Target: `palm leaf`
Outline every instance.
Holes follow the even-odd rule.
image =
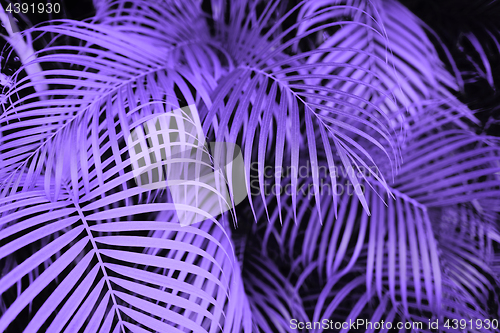
[[[350,51],[354,54],[364,54],[374,61],[384,61],[360,48],[349,49],[333,47],[317,48],[307,52],[292,52],[292,46],[306,40],[316,32],[329,28],[336,28],[348,23],[365,27],[362,22],[326,22],[310,31],[303,32],[299,29],[304,22],[316,19],[319,14],[313,13],[282,31],[280,29],[282,23],[308,2],[302,2],[280,18],[274,18],[273,11],[280,4],[277,0],[266,4],[261,13],[249,12],[246,20],[230,22],[227,27],[222,26],[220,30],[225,31],[224,37],[235,63],[235,68],[222,80],[214,94],[212,108],[207,112],[204,129],[214,128],[215,138],[220,141],[239,142],[239,134],[243,131],[241,141],[246,161],[246,173],[250,174],[250,161],[256,157],[258,165],[257,173],[262,174],[269,146],[275,146],[276,156],[273,166],[276,170],[278,182],[281,177],[281,169],[289,167],[292,172],[291,183],[293,189],[297,187],[297,171],[301,153],[308,155],[314,174],[314,186],[319,187],[318,168],[318,150],[327,155],[329,168],[335,168],[332,155],[336,153],[342,157],[341,165],[350,170],[355,166],[362,165],[376,166],[383,161],[389,161],[394,169],[397,164],[397,146],[393,140],[388,119],[382,110],[363,95],[352,89],[318,86],[315,81],[336,79],[347,82],[360,89],[386,96],[385,89],[372,85],[367,79],[328,73],[336,69],[356,67],[365,72],[369,71],[366,64],[354,65],[347,60],[338,63],[330,62],[310,64],[314,58]],[[381,150],[382,159],[375,161],[372,157],[375,150]],[[357,193],[364,207],[369,212],[362,194]],[[245,4],[234,10],[241,15],[238,10],[245,11]],[[300,132],[305,132],[305,142],[301,142]],[[384,176],[374,175],[384,185]],[[293,196],[293,212],[297,204],[297,198]],[[365,106],[374,108],[369,112],[364,111]],[[319,139],[314,135],[319,131],[322,135]],[[249,6],[256,5],[257,2],[249,2]],[[317,196],[316,201],[319,209],[320,201]],[[352,181],[358,181],[351,174]],[[264,188],[261,180],[261,193]],[[255,22],[256,26],[249,28]]]
[[[282,258],[305,270],[310,265],[316,264],[320,279],[326,282],[346,274],[359,267],[360,256],[365,253],[366,276],[366,293],[370,294],[374,288],[380,302],[387,295],[395,308],[402,307],[406,316],[411,315],[411,307],[439,315],[449,315],[450,301],[454,302],[453,294],[449,294],[444,283],[461,289],[461,295],[479,310],[494,289],[485,276],[492,275],[486,260],[479,272],[476,268],[479,262],[467,263],[464,258],[471,260],[478,254],[469,255],[465,252],[470,241],[462,238],[450,239],[451,234],[447,231],[446,237],[436,234],[436,225],[440,224],[441,217],[432,213],[439,209],[456,210],[458,205],[466,204],[476,207],[480,215],[496,212],[499,208],[490,205],[495,202],[500,184],[495,174],[498,170],[498,149],[491,138],[476,135],[458,128],[454,121],[453,110],[439,111],[429,107],[427,117],[423,116],[408,131],[407,146],[402,149],[405,162],[390,188],[392,196],[379,197],[376,190],[377,182],[365,185],[365,196],[372,211],[372,216],[364,216],[359,210],[358,200],[352,197],[353,193],[344,192],[341,196],[337,219],[334,207],[324,209],[323,216],[327,217],[323,225],[309,222],[317,219],[318,214],[312,211],[307,199],[311,197],[312,179],[305,179],[299,188],[306,191],[300,192],[299,222],[295,224],[288,208],[279,227],[277,211],[272,212],[270,225],[261,227],[264,249],[274,248],[277,244]],[[458,263],[463,263],[469,272],[460,284],[451,276],[463,276],[465,268]],[[290,203],[290,196],[282,198],[282,206],[287,207]],[[453,272],[447,271],[443,281],[443,270],[451,264]],[[471,220],[466,214],[461,220],[461,228],[466,228],[463,221]],[[324,208],[330,199],[328,194],[323,194]],[[485,251],[485,244],[477,251]],[[483,237],[487,234],[488,230],[482,230]],[[263,210],[259,209],[259,216],[263,216]]]
[[[47,46],[33,54],[15,74],[0,119],[0,248],[1,272],[0,331],[167,332],[289,332],[291,320],[316,321],[326,317],[338,323],[362,318],[375,322],[427,322],[429,318],[483,320],[499,314],[485,305],[498,294],[498,234],[499,152],[496,138],[475,134],[477,119],[454,95],[463,84],[456,63],[447,57],[455,76],[449,75],[428,35],[436,35],[397,1],[320,0],[299,2],[251,0],[227,3],[223,0],[174,2],[108,0],[96,3],[96,18],[82,22],[63,20],[32,28],[22,34],[25,38],[56,36]],[[135,130],[150,126],[150,121],[186,105],[195,105],[201,112],[205,134],[243,146],[248,194],[258,190],[242,210],[243,221],[267,219],[270,224],[256,224],[250,234],[228,228],[227,215],[215,219],[206,206],[199,207],[201,187],[216,195],[205,203],[213,207],[227,199],[221,190],[226,184],[205,184],[198,180],[189,182],[197,194],[178,204],[171,188],[147,188],[138,179],[127,140]],[[476,36],[468,33],[468,41],[477,48],[481,64],[472,61],[478,73],[494,84],[488,56]],[[184,227],[179,224],[184,213],[202,216],[201,223]],[[291,185],[291,192],[268,194],[267,186]],[[333,189],[348,183],[354,188],[350,193],[336,193]],[[153,139],[142,135],[138,146],[147,147]],[[297,170],[304,165],[312,172],[304,178]],[[322,193],[327,177],[331,185],[330,193]],[[177,134],[191,135],[178,123]]]
[[[45,91],[29,93],[35,78],[29,75],[18,81],[7,95],[10,105],[1,116],[2,131],[17,131],[2,137],[2,153],[5,163],[1,173],[3,196],[16,192],[18,188],[28,190],[39,175],[44,174],[47,194],[53,181],[56,189],[52,193],[57,200],[63,176],[71,174],[73,192],[78,201],[78,179],[82,177],[85,188],[89,192],[90,180],[87,171],[94,165],[100,185],[104,183],[101,172],[103,162],[100,157],[108,148],[113,153],[116,165],[121,163],[118,139],[121,130],[125,138],[130,132],[130,128],[135,121],[152,114],[166,112],[179,107],[179,103],[195,104],[202,99],[210,105],[208,90],[214,79],[206,70],[203,78],[191,73],[192,66],[218,68],[218,64],[209,63],[217,57],[199,59],[195,56],[184,67],[175,64],[186,58],[185,54],[210,47],[196,44],[193,50],[184,39],[181,45],[172,41],[181,36],[174,35],[167,39],[157,39],[155,43],[150,43],[151,36],[144,35],[143,25],[147,22],[154,26],[160,24],[148,15],[148,7],[144,4],[136,13],[141,19],[137,19],[135,33],[130,32],[134,25],[128,25],[128,31],[122,32],[118,28],[104,24],[64,21],[52,25],[30,29],[28,33],[45,33],[50,32],[75,38],[85,44],[78,46],[50,46],[37,53],[37,57],[33,62],[46,66],[64,64],[73,64],[70,68],[44,71],[45,79],[36,81],[55,88]],[[160,107],[158,101],[167,101],[166,107]],[[158,57],[158,50],[165,53],[165,58]],[[189,87],[196,89],[197,94],[193,96]],[[100,149],[101,144],[108,145],[105,150]],[[65,156],[71,156],[70,162],[66,162]],[[40,102],[42,97],[51,102]],[[101,120],[101,115],[106,115],[106,121]],[[28,97],[16,98],[27,93]],[[69,144],[75,142],[77,149]],[[161,12],[168,17],[170,12]],[[23,173],[27,177],[21,182]],[[87,142],[91,142],[90,151]],[[181,92],[177,96],[176,89]]]
[[[4,331],[39,294],[49,292],[49,296],[29,321],[26,332],[37,332],[42,326],[53,332],[64,330],[75,331],[84,328],[86,332],[112,331],[116,321],[117,330],[124,331],[125,327],[135,331],[142,327],[163,331],[181,331],[186,328],[196,331],[203,329],[208,332],[240,330],[250,331],[248,307],[239,306],[245,297],[229,236],[222,226],[215,219],[196,226],[180,227],[173,212],[180,207],[169,203],[161,203],[122,208],[116,207],[121,195],[103,197],[89,204],[76,202],[66,185],[58,201],[52,203],[46,199],[41,180],[33,191],[21,192],[11,196],[14,202],[2,205],[2,257],[10,256],[43,238],[52,239],[2,277],[2,293],[8,291],[26,276],[45,263],[49,263],[27,288],[23,288],[0,319],[0,329]],[[121,217],[158,212],[162,212],[156,217],[156,221],[125,220]],[[129,188],[124,194],[138,193],[137,188]],[[8,238],[20,232],[24,232],[24,237]],[[35,207],[37,216],[31,215]]]

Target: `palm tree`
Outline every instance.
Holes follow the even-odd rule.
[[[95,0],[96,16],[85,21],[54,20],[12,35],[4,58],[19,56],[24,65],[6,80],[0,118],[0,186],[1,332],[338,332],[392,329],[422,332],[443,331],[498,332],[500,272],[498,220],[500,185],[500,150],[497,137],[481,134],[481,120],[459,97],[473,77],[482,77],[494,84],[487,55],[483,49],[477,76],[466,73],[436,33],[397,0],[309,0],[303,1]],[[192,205],[177,205],[167,188],[148,189],[137,182],[126,138],[150,120],[189,105],[196,105],[206,141],[229,142],[242,147],[248,199],[233,210],[218,216],[206,215],[204,221],[183,227],[178,221],[182,211],[203,214]],[[151,144],[144,135],[138,145]],[[209,187],[219,197],[220,186]],[[190,135],[179,126],[180,137]],[[205,185],[194,181],[195,189]],[[474,34],[467,38],[475,45]]]

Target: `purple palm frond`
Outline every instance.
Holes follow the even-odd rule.
[[[64,329],[77,332],[85,323],[86,331],[110,331],[116,317],[118,332],[127,328],[134,330],[134,322],[159,331],[182,331],[182,327],[197,331],[203,328],[208,332],[216,332],[220,329],[250,331],[251,315],[247,307],[241,305],[245,298],[238,265],[235,259],[229,235],[217,221],[207,221],[196,227],[182,227],[175,221],[174,204],[168,203],[144,206],[115,207],[121,196],[108,196],[88,204],[74,202],[71,192],[63,190],[57,202],[46,200],[42,182],[31,191],[12,195],[13,203],[2,205],[2,240],[7,241],[1,248],[3,258],[25,247],[36,247],[36,243],[43,238],[52,240],[2,277],[2,293],[16,285],[25,274],[32,274],[40,265],[49,264],[16,299],[2,316],[0,330],[4,330],[29,303],[43,290],[50,290],[51,294],[35,314],[25,331],[38,331],[56,309],[60,310],[46,330],[54,332]],[[121,216],[130,216],[147,212],[162,211],[154,220],[120,220]],[[8,241],[9,237],[24,230],[31,230],[21,237]],[[124,193],[137,191],[128,188]],[[169,311],[163,313],[166,303]],[[185,309],[183,314],[179,314],[179,309]],[[38,215],[31,216],[35,209]]]
[[[9,40],[33,41],[33,51],[20,56],[22,66],[10,77],[1,77],[6,88],[1,97],[0,140],[0,332],[296,332],[349,331],[344,327],[299,327],[298,323],[339,323],[356,321],[424,323],[457,319],[486,321],[498,315],[499,265],[500,162],[498,138],[481,133],[484,116],[461,101],[470,82],[463,64],[432,29],[396,0],[289,0],[187,0],[94,0],[95,17],[84,21],[56,20],[32,27]],[[138,176],[136,166],[173,162],[171,142],[182,148],[199,148],[193,141],[205,148],[195,155],[209,155],[203,163],[182,151],[181,158],[192,164],[199,176],[201,163],[216,173],[218,151],[207,142],[230,143],[242,148],[242,169],[213,184],[201,177],[189,178],[188,167],[180,173],[196,191],[175,193],[172,174],[165,171],[165,187],[147,187],[157,169]],[[497,82],[493,60],[499,51],[495,27],[488,27],[494,53],[473,32],[463,35],[474,49],[466,64],[493,87]],[[214,214],[199,207],[235,203],[237,190],[249,197],[227,213],[221,209]],[[180,117],[198,130],[194,135],[181,120],[172,125],[153,121],[163,116]],[[192,120],[181,113],[186,105],[200,111]],[[11,44],[4,54],[7,59],[24,48]],[[200,217],[195,223],[182,223],[185,214]],[[1,22],[15,20],[4,10]],[[151,124],[160,137],[147,132]],[[425,327],[414,331],[430,332],[435,328]],[[488,332],[485,326],[470,331]],[[189,138],[175,142],[174,135]],[[232,187],[238,177],[240,189]],[[177,194],[187,199],[179,204]]]
[[[482,314],[481,318],[487,318],[484,306],[490,292],[495,292],[496,285],[489,282],[484,274],[494,274],[489,267],[492,259],[490,254],[481,262],[471,259],[488,250],[485,244],[477,245],[471,255],[464,252],[477,236],[488,241],[490,249],[496,236],[495,226],[487,227],[485,216],[498,211],[498,194],[500,182],[495,173],[499,172],[498,157],[499,152],[495,139],[473,134],[458,127],[453,118],[453,109],[434,111],[434,106],[408,130],[407,144],[403,149],[404,163],[399,174],[390,186],[391,196],[378,197],[376,188],[381,185],[366,186],[365,196],[372,211],[371,216],[359,216],[359,203],[348,191],[343,194],[337,217],[333,207],[327,205],[331,200],[328,194],[323,196],[325,224],[311,223],[317,219],[317,213],[312,211],[306,195],[300,198],[298,223],[293,223],[289,209],[279,225],[278,211],[271,211],[271,224],[263,227],[262,241],[266,256],[272,245],[277,244],[282,258],[290,260],[305,271],[313,265],[327,287],[328,282],[354,270],[364,263],[366,293],[382,302],[388,296],[394,307],[401,307],[408,321],[424,307],[427,315],[450,315],[451,304],[458,300],[447,288],[460,288],[460,294]],[[467,220],[479,227],[481,235],[474,234],[463,237],[450,238],[455,227],[468,229]],[[454,211],[461,219],[451,226],[441,221]],[[460,207],[465,204],[480,212],[475,216],[471,213],[463,215]],[[471,283],[482,289],[478,300],[475,293],[471,293]],[[301,187],[310,188],[311,178],[305,180]],[[286,196],[281,204],[286,207],[292,202]],[[435,210],[444,210],[449,214],[435,215]],[[464,267],[471,272],[464,279],[463,274]],[[451,230],[435,231],[438,225]],[[461,276],[458,285],[452,276]],[[472,260],[473,264],[464,263],[465,258]],[[263,209],[258,209],[260,216],[264,217]],[[481,273],[472,265],[480,265]]]
[[[197,52],[184,46],[190,44],[183,40],[181,46],[170,40],[181,36],[170,36],[169,40],[159,39],[151,28],[149,36],[145,35],[142,27],[147,21],[152,25],[158,25],[157,20],[147,17],[147,8],[141,13],[145,17],[136,24],[135,34],[131,33],[134,25],[128,25],[129,31],[124,32],[104,24],[63,21],[53,25],[33,28],[28,32],[46,33],[50,32],[78,39],[85,45],[75,46],[49,46],[38,53],[35,62],[48,66],[52,65],[60,68],[42,72],[44,77],[35,81],[30,77],[21,79],[6,97],[12,101],[0,119],[4,129],[17,132],[2,138],[3,142],[10,141],[3,146],[5,163],[2,169],[2,193],[16,193],[19,188],[30,189],[33,179],[44,173],[47,192],[53,182],[56,190],[52,193],[57,200],[63,177],[70,177],[74,195],[80,197],[78,179],[82,178],[87,194],[90,188],[89,170],[96,169],[99,185],[104,183],[102,171],[112,160],[105,160],[103,156],[106,151],[111,152],[111,157],[118,166],[122,163],[120,141],[129,135],[133,123],[154,113],[165,113],[180,106],[174,89],[179,89],[186,103],[195,104],[200,98],[210,105],[209,93],[210,75],[203,68],[207,63],[197,61],[197,70],[205,73],[204,77],[195,76],[189,66],[176,66],[177,57],[184,58],[183,52]],[[27,94],[33,86],[35,82],[55,87],[49,90],[32,93],[29,97],[13,100],[15,96]],[[158,57],[157,52],[165,52],[165,58]],[[26,179],[20,183],[21,174],[27,174]],[[38,101],[42,97],[51,101],[43,103]],[[189,87],[196,89],[197,94],[193,96]],[[108,118],[103,121],[100,117],[103,113]],[[156,43],[150,43],[151,38],[155,38]],[[198,51],[204,45],[196,45]],[[72,65],[62,70],[61,66]]]

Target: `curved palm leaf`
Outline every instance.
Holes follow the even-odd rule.
[[[42,293],[53,291],[27,324],[26,331],[75,331],[81,328],[88,332],[132,331],[141,332],[146,328],[161,331],[227,331],[252,330],[248,308],[240,304],[245,297],[228,235],[217,221],[206,222],[199,227],[180,228],[172,211],[194,211],[193,207],[170,203],[162,192],[151,192],[133,185],[134,177],[124,141],[131,129],[157,114],[164,114],[184,103],[195,104],[203,98],[210,105],[207,90],[215,80],[206,70],[203,77],[191,74],[191,69],[209,64],[194,56],[187,59],[186,53],[193,52],[188,43],[177,46],[179,35],[167,36],[151,45],[144,24],[159,25],[158,21],[148,16],[147,6],[144,2],[138,18],[124,30],[115,27],[112,20],[102,23],[80,23],[65,21],[49,26],[33,28],[31,32],[52,32],[73,37],[86,44],[78,46],[50,46],[37,54],[36,62],[44,65],[69,62],[75,67],[45,71],[43,82],[52,88],[16,99],[17,95],[23,96],[33,85],[31,76],[18,81],[8,96],[12,104],[1,117],[3,134],[16,129],[16,134],[3,135],[2,160],[6,162],[2,171],[2,256],[12,256],[27,247],[32,251],[2,278],[3,292],[11,292],[14,284],[21,288],[0,320],[2,332]],[[33,281],[25,290],[21,282],[26,275]],[[161,215],[151,222],[157,212],[170,212],[165,220]],[[158,58],[158,49],[173,57]],[[197,93],[194,97],[190,89],[193,85]],[[51,103],[38,101],[45,96]],[[209,68],[217,68],[218,64],[210,63]],[[24,237],[8,238],[21,233]],[[232,292],[236,298],[227,299]]]
[[[7,96],[11,103],[0,117],[3,131],[16,131],[2,137],[2,153],[5,163],[0,175],[2,182],[2,196],[16,192],[18,188],[29,189],[35,178],[44,173],[47,195],[51,182],[55,182],[54,200],[59,195],[63,174],[71,175],[72,187],[77,200],[78,178],[82,177],[85,188],[89,191],[89,181],[88,170],[95,166],[100,185],[104,183],[101,170],[103,161],[98,158],[108,149],[112,151],[117,165],[121,163],[117,138],[121,130],[127,137],[133,122],[152,114],[168,112],[184,104],[194,104],[202,100],[210,106],[208,90],[215,79],[207,68],[219,68],[220,64],[211,62],[218,57],[197,58],[185,55],[203,50],[204,54],[213,54],[208,45],[191,44],[176,34],[150,42],[152,36],[145,35],[148,31],[156,37],[155,30],[142,28],[146,24],[153,26],[160,24],[154,17],[150,17],[145,2],[140,10],[136,10],[136,25],[130,23],[126,31],[104,24],[64,21],[48,26],[33,28],[28,32],[53,32],[80,40],[85,45],[75,46],[50,46],[38,52],[34,62],[45,66],[65,64],[73,64],[69,68],[44,71],[45,79],[37,80],[29,75],[19,80]],[[30,93],[35,82],[51,86],[50,90]],[[164,17],[172,17],[173,13],[162,11]],[[161,107],[156,103],[166,100],[166,107]],[[108,148],[102,151],[100,144],[107,144]],[[28,174],[22,183],[21,174]],[[196,75],[201,68],[204,76]],[[158,56],[158,52],[165,53],[164,58]],[[88,153],[87,142],[92,143]],[[51,102],[39,101],[43,97]],[[197,91],[192,95],[191,86]],[[74,141],[77,149],[69,143]],[[80,168],[83,174],[77,174]],[[71,156],[68,163],[66,156]],[[130,32],[135,27],[135,33]]]
[[[381,109],[357,90],[367,90],[390,98],[385,89],[371,84],[367,79],[349,76],[344,73],[330,74],[338,68],[355,68],[369,73],[368,63],[354,64],[347,59],[336,62],[317,62],[312,65],[312,59],[348,52],[365,55],[372,61],[384,62],[378,56],[358,47],[348,49],[339,47],[319,47],[307,52],[293,52],[293,45],[308,41],[311,36],[318,31],[339,28],[342,24],[367,27],[362,22],[344,21],[323,23],[309,31],[301,32],[300,27],[305,22],[317,19],[321,14],[315,13],[303,18],[281,31],[281,26],[285,20],[298,12],[307,2],[302,2],[287,12],[280,18],[275,18],[273,12],[280,5],[279,0],[266,3],[262,12],[247,11],[243,3],[234,10],[242,16],[247,15],[245,21],[235,20],[220,28],[224,33],[225,41],[235,63],[235,68],[222,80],[214,94],[212,107],[207,113],[204,126],[205,131],[214,126],[215,139],[237,142],[242,131],[241,141],[246,161],[246,171],[249,178],[251,161],[254,157],[257,161],[259,175],[264,174],[265,161],[269,159],[267,150],[276,151],[273,165],[276,170],[276,180],[280,183],[283,168],[289,167],[292,173],[291,186],[297,188],[297,173],[301,151],[308,156],[314,172],[313,185],[319,187],[318,170],[318,150],[328,156],[328,167],[334,168],[333,154],[341,155],[341,165],[350,170],[359,165],[375,166],[388,161],[394,169],[398,164],[397,144],[392,137],[389,119]],[[315,84],[319,80],[337,80],[350,83],[354,88],[346,89]],[[383,175],[373,173],[374,177],[382,184],[386,184]],[[381,159],[374,161],[373,156],[376,150],[381,150]],[[362,194],[358,194],[364,208],[369,211]],[[249,1],[248,7],[257,6],[260,1]],[[298,198],[292,196],[294,214]],[[316,201],[319,211],[321,202],[317,196]],[[332,7],[322,11],[327,12],[336,10]],[[354,182],[358,181],[350,173],[349,177]],[[315,133],[322,133],[320,138],[315,137]],[[259,179],[262,193],[263,180]],[[305,135],[302,143],[301,132]],[[364,110],[370,108],[370,113]]]
[[[433,213],[439,209],[447,209],[458,212],[458,205],[468,204],[474,206],[482,215],[497,211],[498,207],[493,206],[500,190],[500,181],[495,173],[499,171],[499,149],[489,141],[494,139],[473,134],[456,127],[451,111],[429,108],[426,116],[419,116],[419,121],[409,128],[407,146],[403,148],[403,157],[405,162],[390,189],[393,196],[378,197],[375,190],[377,183],[365,185],[365,195],[372,211],[372,216],[360,214],[358,200],[352,197],[353,193],[344,192],[340,199],[337,220],[334,207],[325,208],[323,215],[327,217],[323,226],[313,222],[318,216],[307,200],[312,194],[311,178],[305,179],[299,188],[307,191],[300,193],[299,222],[295,225],[288,209],[282,225],[278,226],[278,212],[272,211],[271,224],[264,227],[263,245],[266,249],[278,244],[282,258],[292,261],[295,267],[305,270],[315,263],[319,275],[326,283],[359,268],[360,256],[365,253],[365,271],[366,293],[371,294],[373,288],[381,301],[388,296],[394,308],[402,308],[406,317],[412,314],[412,307],[435,314],[449,316],[451,303],[457,300],[449,288],[460,290],[460,295],[488,318],[487,309],[481,308],[495,288],[487,279],[487,275],[494,276],[489,269],[489,259],[482,264],[473,260],[478,251],[484,252],[486,247],[483,243],[476,251],[467,247],[476,236],[450,238],[450,231],[444,234],[436,233],[436,227],[443,217]],[[460,218],[460,228],[467,228],[464,221],[470,221],[471,217],[467,215]],[[288,207],[291,198],[285,197],[281,205]],[[325,194],[322,199],[326,202],[331,199]],[[483,229],[481,238],[489,232]],[[260,217],[265,213],[260,208]],[[464,269],[469,271],[464,278]],[[475,254],[466,255],[467,250]],[[449,228],[454,226],[443,224]]]
[[[1,233],[3,258],[45,239],[51,240],[14,267],[1,279],[2,291],[11,293],[14,286],[45,263],[46,265],[27,288],[23,287],[0,319],[0,331],[5,330],[40,293],[49,295],[28,323],[25,332],[37,332],[42,326],[51,332],[68,331],[105,332],[130,330],[139,332],[143,326],[158,331],[180,332],[184,329],[209,332],[251,330],[248,306],[240,306],[246,300],[229,236],[217,220],[207,221],[198,226],[181,227],[176,220],[175,211],[183,208],[171,203],[154,203],[123,207],[116,206],[124,197],[136,195],[142,191],[137,188],[131,188],[87,203],[87,198],[77,202],[65,183],[58,201],[46,200],[43,181],[39,181],[33,190],[12,195],[9,203],[2,204]],[[140,220],[140,216],[150,215],[160,211],[155,220]],[[124,177],[133,177],[130,172],[118,179],[124,183]],[[23,233],[23,237],[11,238],[18,233]],[[100,195],[97,190],[89,195]]]
[[[251,0],[237,1],[100,1],[96,17],[86,22],[63,20],[29,29],[24,36],[58,35],[17,72],[0,119],[0,258],[2,266],[0,330],[67,332],[212,332],[291,331],[291,319],[317,321],[324,317],[340,322],[361,318],[377,322],[425,322],[430,318],[486,319],[499,313],[485,305],[498,294],[498,234],[499,152],[497,139],[472,133],[477,119],[453,94],[462,83],[447,72],[427,34],[433,32],[396,1],[325,0],[292,2]],[[158,116],[193,103],[201,110],[205,132],[219,140],[239,143],[244,151],[247,187],[254,190],[251,179],[257,171],[258,191],[249,206],[257,220],[268,218],[270,225],[256,224],[253,234],[233,238],[224,216],[218,220],[197,205],[199,195],[182,204],[174,203],[172,190],[141,188],[125,143],[133,130]],[[201,215],[207,220],[195,226],[180,227],[181,212]],[[267,194],[266,186],[291,184],[291,192]],[[195,188],[205,187],[221,198],[219,188],[193,180]],[[478,49],[488,81],[492,78],[483,49]],[[331,190],[349,182],[354,191],[340,194]],[[307,164],[312,174],[299,178],[298,168]],[[327,177],[332,185],[328,194],[322,192]],[[39,66],[44,71],[28,72],[29,66]],[[267,179],[266,169],[270,164],[273,178]],[[468,36],[472,45],[479,45],[474,36]],[[177,132],[189,135],[182,127]]]

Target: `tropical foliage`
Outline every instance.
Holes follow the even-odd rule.
[[[86,20],[60,19],[34,25],[20,33],[7,26],[3,65],[15,58],[22,64],[12,75],[4,75],[0,131],[0,332],[309,332],[346,331],[350,328],[297,328],[290,323],[329,320],[340,323],[363,319],[373,322],[425,324],[413,332],[432,332],[428,321],[440,320],[439,332],[457,332],[452,320],[466,320],[465,332],[497,332],[492,320],[500,317],[500,219],[500,144],[493,132],[498,105],[482,105],[478,111],[467,104],[473,86],[484,80],[494,90],[500,79],[494,61],[500,53],[499,26],[475,27],[464,33],[466,46],[457,50],[407,8],[397,0],[154,0],[94,0],[95,16]],[[189,105],[196,105],[207,141],[230,142],[241,146],[249,198],[231,211],[189,226],[181,226],[178,215],[183,211],[204,214],[192,206],[175,204],[169,190],[138,187],[126,141],[133,130],[150,119]],[[1,22],[16,22],[4,10]],[[492,4],[479,1],[476,10]],[[350,330],[374,332],[366,327]]]

